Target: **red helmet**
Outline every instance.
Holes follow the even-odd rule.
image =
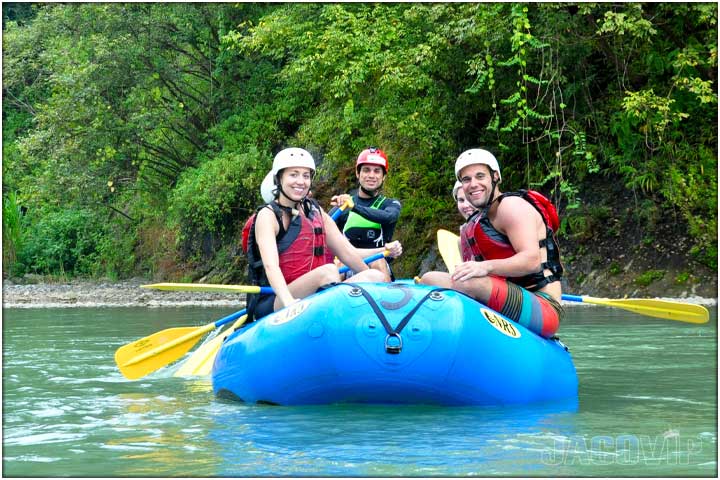
[[[377,165],[383,167],[386,175],[390,167],[389,166],[387,156],[383,151],[375,147],[371,147],[362,151],[357,158],[356,167],[356,171],[358,171],[362,165]]]

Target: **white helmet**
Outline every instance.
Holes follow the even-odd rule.
[[[455,173],[457,180],[460,180],[460,172],[464,167],[475,164],[482,164],[486,165],[498,173],[498,180],[501,180],[501,175],[498,162],[494,155],[488,151],[481,149],[470,149],[462,153],[457,159],[455,163]]]
[[[457,200],[457,195],[458,191],[462,188],[462,184],[460,181],[456,181],[453,187],[452,194],[453,197],[456,202]]]
[[[308,168],[314,173],[316,169],[314,160],[311,154],[307,151],[301,148],[292,147],[281,150],[274,158],[272,168],[263,180],[260,189],[262,198],[267,204],[274,200],[275,178],[279,171],[289,167],[303,167]]]
[[[274,181],[274,177],[271,171],[266,176],[262,181],[260,189],[261,195],[265,203],[269,203],[273,201],[275,197],[274,192],[275,188]]]
[[[274,177],[280,170],[290,167],[306,167],[315,172],[315,162],[311,154],[307,151],[301,148],[291,147],[293,148],[287,148],[279,152],[274,158],[271,173]]]

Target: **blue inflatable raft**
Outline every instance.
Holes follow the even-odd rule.
[[[427,286],[402,283],[382,284],[337,284],[231,334],[218,352],[212,371],[213,390],[217,396],[253,403],[289,405],[350,403],[465,405],[514,405],[540,402],[577,401],[578,380],[571,356],[560,341],[544,339],[461,293]]]

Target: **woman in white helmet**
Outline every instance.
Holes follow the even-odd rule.
[[[456,181],[453,187],[453,197],[456,203],[456,206],[463,219],[467,221],[477,210],[467,199],[461,183],[460,181]],[[458,246],[463,261],[471,260],[473,256],[471,247],[465,239],[465,242],[463,233],[469,224],[465,223],[460,226],[460,235],[458,239]]]
[[[260,318],[315,292],[322,286],[340,281],[338,268],[332,261],[331,250],[344,263],[357,273],[353,278],[353,282],[379,282],[384,279],[380,272],[368,268],[362,258],[316,201],[308,198],[315,170],[315,163],[310,153],[300,148],[287,148],[278,153],[274,159],[272,168],[262,183],[261,192],[267,204],[258,211],[250,233],[248,251],[250,278],[256,285],[272,287],[275,293],[252,298],[248,303],[249,315]]]
[[[502,193],[499,188],[502,178],[497,160],[490,152],[480,149],[472,149],[462,153],[455,162],[455,173],[469,202],[477,209],[461,231],[461,244],[466,241],[473,257],[456,266],[453,273],[429,272],[422,277],[422,283],[452,288],[467,294],[544,337],[550,337],[557,331],[563,311],[560,304],[562,267],[554,231],[557,227],[557,214],[549,200],[537,192],[525,191]]]
[[[456,204],[459,213],[460,213],[464,220],[466,220],[477,210],[467,199],[464,191],[462,188],[462,184],[460,181],[456,181],[454,185],[452,194]]]

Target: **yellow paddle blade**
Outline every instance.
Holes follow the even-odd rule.
[[[583,302],[623,309],[643,315],[690,323],[701,324],[709,322],[709,312],[704,306],[693,304],[673,301],[650,299],[607,299],[588,297],[582,296]]]
[[[212,363],[217,352],[222,344],[225,336],[221,334],[199,347],[193,353],[172,376],[177,377],[203,376],[209,374],[212,367]],[[207,369],[207,373],[202,373]]]
[[[229,328],[225,330],[214,338],[201,346],[190,356],[174,374],[173,376],[178,377],[205,376],[210,375],[215,357],[225,339],[231,333],[237,328],[241,326],[247,319],[247,314],[239,319]]]
[[[260,293],[261,287],[256,286],[236,285],[208,284],[174,283],[156,283],[158,284],[141,285],[142,288],[154,289],[170,291],[187,291],[204,292],[227,293]]]
[[[118,348],[115,354],[115,361],[121,373],[128,379],[138,379],[180,358],[196,344],[199,337],[215,328],[214,322],[202,327],[179,327],[167,329]]]
[[[437,239],[439,252],[450,274],[454,273],[455,266],[463,262],[459,247],[459,237],[458,235],[443,229],[439,229],[437,232]]]

